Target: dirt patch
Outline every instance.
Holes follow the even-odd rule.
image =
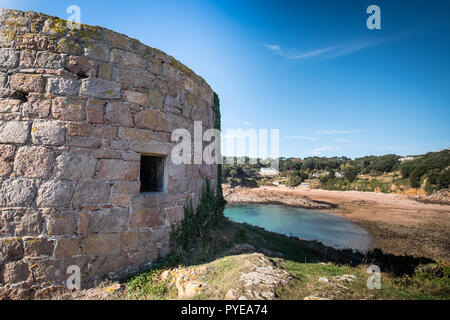
[[[232,203],[249,203],[249,199],[259,199],[257,203],[275,203],[287,205],[304,204],[300,207],[311,209],[317,209],[347,218],[365,228],[374,237],[374,247],[378,247],[385,252],[400,255],[406,254],[418,257],[425,257],[443,261],[450,261],[450,205],[441,205],[419,202],[404,195],[350,191],[331,191],[316,189],[293,188],[265,186],[257,189],[230,188],[224,187],[226,200]]]

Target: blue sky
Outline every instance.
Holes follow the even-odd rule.
[[[450,147],[450,84],[450,2],[446,0],[426,1],[384,1],[376,0],[314,1],[127,1],[86,1],[82,0],[52,1],[0,0],[1,7],[38,11],[67,19],[66,8],[74,3],[81,8],[83,23],[103,26],[128,35],[174,56],[204,78],[221,97],[223,129],[280,129],[280,156],[346,156],[353,157],[394,153],[402,155],[423,153]],[[381,30],[368,30],[366,8],[374,3],[381,8]]]

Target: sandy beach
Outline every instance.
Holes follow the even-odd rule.
[[[347,218],[365,228],[373,238],[373,248],[380,248],[385,252],[402,255],[406,254],[415,256],[426,257],[448,262],[450,261],[450,205],[443,205],[422,203],[403,195],[368,192],[346,191],[331,191],[318,189],[292,188],[272,186],[266,186],[252,189],[248,188],[230,188],[224,185],[224,193],[226,200],[230,203],[267,203],[280,204],[324,211]]]

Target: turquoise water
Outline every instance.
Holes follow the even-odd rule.
[[[226,207],[225,212],[225,216],[236,222],[242,223],[243,222],[266,229],[266,230],[283,234],[290,236],[296,236],[308,240],[316,240],[321,242],[326,245],[341,249],[349,248],[358,250],[364,253],[370,248],[372,239],[365,229],[344,218],[320,211],[289,207],[277,205],[243,205],[233,204]]]

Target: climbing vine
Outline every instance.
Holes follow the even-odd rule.
[[[173,226],[170,236],[171,242],[175,246],[179,253],[195,248],[197,244],[205,239],[206,234],[208,230],[217,226],[224,218],[223,212],[224,206],[224,202],[215,195],[209,180],[206,179],[200,196],[199,203],[195,211],[191,201],[184,207],[184,220],[179,224]]]
[[[208,230],[217,226],[223,221],[224,217],[223,212],[226,202],[223,196],[222,185],[222,165],[218,163],[216,192],[214,192],[208,179],[206,179],[201,193],[198,206],[195,211],[191,200],[184,208],[184,219],[180,224],[174,225],[170,237],[172,243],[180,253],[185,252],[194,248],[207,238],[206,234]],[[214,116],[214,128],[220,130],[221,126],[220,101],[218,95],[214,92],[214,104],[213,108]]]
[[[225,207],[226,202],[223,196],[222,183],[222,164],[218,164],[217,177],[217,185],[216,196],[217,200],[221,205],[221,206]],[[221,119],[220,104],[220,100],[218,95],[214,92],[214,107],[213,109],[215,117],[215,123],[214,125],[215,129],[221,130]]]
[[[214,104],[213,111],[215,116],[215,120],[214,127],[216,129],[221,130],[221,119],[220,106],[220,102],[219,97],[214,91]]]

